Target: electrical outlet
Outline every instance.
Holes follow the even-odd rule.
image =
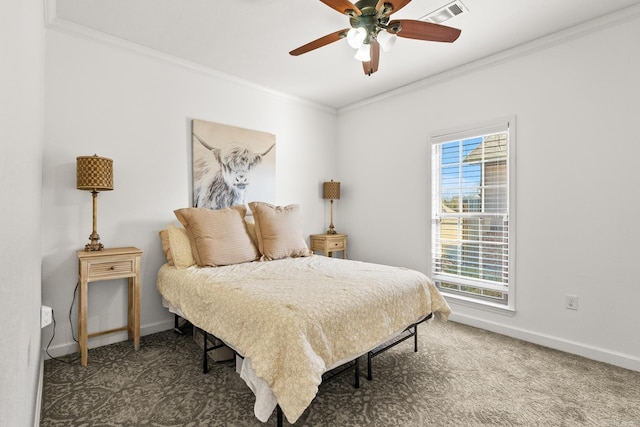
[[[52,323],[53,319],[53,312],[51,307],[45,306],[43,305],[41,308],[41,328],[43,328],[47,326]]]
[[[574,310],[578,310],[578,296],[576,295],[572,295],[568,294],[566,295],[565,296],[565,308],[567,309]]]

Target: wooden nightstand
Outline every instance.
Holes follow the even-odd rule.
[[[339,251],[343,251],[343,258],[346,259],[347,257],[346,249],[347,245],[347,235],[343,234],[315,234],[310,236],[310,245],[313,252],[319,251],[324,253],[325,256],[331,257],[333,252]]]
[[[135,350],[139,350],[140,334],[140,262],[142,251],[136,247],[107,248],[101,251],[92,251],[78,250],[77,255],[79,262],[79,292],[78,315],[78,345],[81,356],[81,366],[87,366],[88,360],[88,351],[87,342],[89,338],[121,331],[128,331],[129,339],[133,340]],[[88,283],[92,282],[119,279],[128,278],[128,321],[127,326],[88,334],[87,327]]]

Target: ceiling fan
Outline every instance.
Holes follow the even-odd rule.
[[[355,4],[347,0],[319,0],[324,4],[349,17],[351,28],[346,28],[326,35],[289,52],[292,56],[297,56],[327,45],[346,37],[350,45],[357,50],[355,58],[361,61],[366,75],[370,75],[376,72],[378,68],[381,46],[384,51],[388,51],[398,37],[420,40],[443,42],[453,42],[460,36],[461,30],[443,25],[417,20],[404,19],[390,20],[390,15],[398,11],[412,0],[359,0]]]

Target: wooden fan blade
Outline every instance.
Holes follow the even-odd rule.
[[[438,24],[416,20],[395,20],[390,22],[388,31],[400,37],[421,40],[443,42],[454,42],[459,36],[462,30]],[[401,28],[396,32],[395,28]]]
[[[319,0],[323,3],[337,11],[344,14],[351,16],[350,10],[354,12],[356,16],[360,16],[362,13],[358,7],[354,4],[347,0]]]
[[[345,37],[349,29],[343,29],[324,36],[306,44],[291,51],[289,55],[297,56],[308,52],[324,46],[339,40]]]
[[[391,4],[392,6],[391,10],[387,13],[387,17],[388,16],[398,11],[412,1],[410,0],[385,0],[387,1],[380,0],[380,2]]]
[[[373,39],[370,49],[371,61],[362,62],[365,75],[370,75],[376,72],[378,69],[380,54],[380,46],[377,40]]]

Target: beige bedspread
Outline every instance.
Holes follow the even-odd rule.
[[[255,373],[269,385],[288,421],[294,423],[315,397],[323,373],[337,364],[363,354],[431,312],[444,321],[450,313],[450,308],[437,289],[424,274],[408,269],[314,255],[310,257],[247,263],[222,267],[177,269],[168,265],[161,267],[158,276],[158,288],[162,296],[181,311],[195,325],[222,339],[251,361]]]

